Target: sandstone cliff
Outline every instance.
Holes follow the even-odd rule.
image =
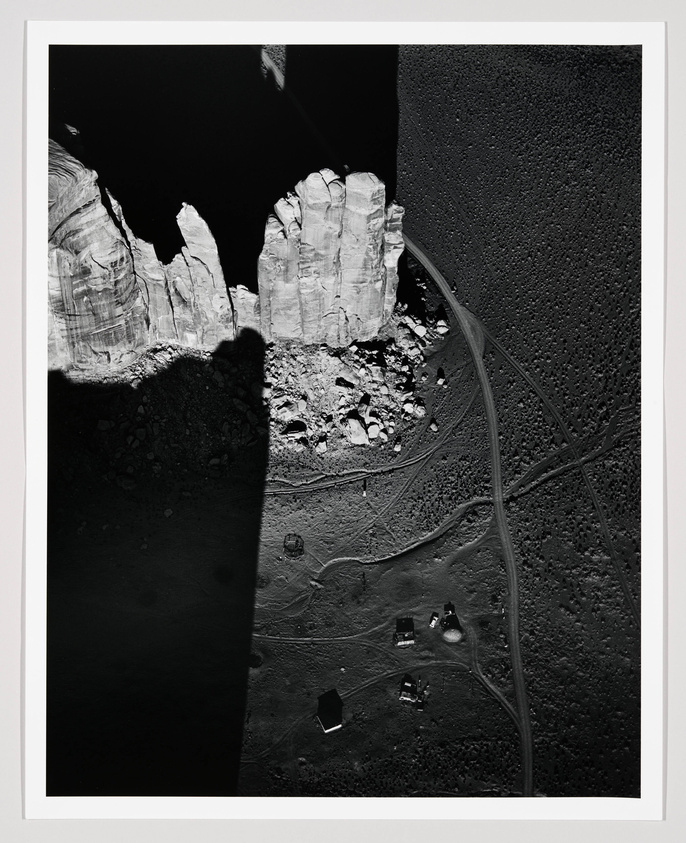
[[[234,339],[236,327],[232,302],[225,281],[214,239],[206,223],[191,205],[184,204],[177,217],[177,223],[186,244],[167,266],[160,263],[152,245],[135,237],[126,224],[119,208],[113,202],[131,246],[134,269],[148,307],[149,327],[149,342],[174,342],[186,347],[197,348],[214,348],[220,341]]]
[[[193,207],[185,204],[176,218],[186,246],[167,266],[158,261],[153,245],[137,238],[128,226],[116,200],[99,186],[97,174],[72,157],[59,145],[49,141],[49,367],[96,372],[122,367],[136,359],[147,347],[163,341],[194,348],[215,348],[221,341],[234,339],[238,321],[227,289],[215,242],[207,225]],[[246,315],[245,326],[254,325],[257,296],[243,288],[238,297]]]
[[[266,225],[264,246],[258,262],[258,276],[262,332],[265,340],[284,339],[300,340],[306,344],[325,343],[334,347],[348,346],[352,341],[372,340],[390,316],[395,304],[398,280],[397,265],[402,249],[402,208],[394,203],[385,208],[385,186],[372,173],[353,173],[343,182],[332,170],[324,169],[309,176],[295,187],[295,193],[278,202]]]
[[[126,236],[104,204],[95,172],[88,169],[51,140],[50,144],[49,169],[49,351],[51,367],[121,365],[132,360],[147,343],[147,308],[135,274],[132,255]]]
[[[328,168],[309,176],[275,206],[275,214],[268,218],[263,249],[258,262],[259,297],[243,285],[227,288],[215,242],[208,226],[193,207],[185,203],[176,218],[185,244],[169,264],[160,263],[153,245],[138,238],[128,226],[117,200],[99,185],[98,176],[53,141],[49,145],[49,366],[95,375],[131,364],[149,347],[164,342],[197,349],[213,349],[224,340],[233,340],[241,327],[261,331],[265,340],[288,339],[339,347],[375,338],[393,312],[398,281],[397,265],[402,249],[402,208],[392,202],[386,209],[384,184],[371,173],[355,173],[342,180]]]

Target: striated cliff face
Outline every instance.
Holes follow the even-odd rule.
[[[148,335],[149,342],[174,342],[189,348],[214,348],[220,341],[234,339],[236,327],[232,303],[220,264],[216,245],[208,226],[192,206],[184,204],[176,219],[186,245],[167,266],[160,263],[151,244],[136,238],[127,226],[119,208],[113,203],[115,210],[128,237],[132,252],[134,269],[148,307],[149,330]]]
[[[165,342],[198,349],[212,349],[225,340],[233,340],[241,327],[260,331],[267,342],[280,338],[339,347],[374,338],[390,317],[396,301],[398,259],[402,251],[402,208],[392,203],[386,209],[384,184],[372,173],[351,173],[343,183],[330,169],[311,174],[296,186],[296,193],[278,201],[267,222],[264,247],[258,261],[259,297],[242,285],[227,288],[215,242],[208,226],[192,206],[184,204],[176,219],[185,244],[169,264],[160,263],[153,245],[137,238],[128,226],[118,202],[98,184],[98,176],[52,140],[49,145],[49,366],[94,375],[130,365],[150,346]]]
[[[59,145],[50,140],[49,163],[49,367],[96,372],[120,368],[134,361],[149,346],[164,341],[194,348],[213,348],[223,340],[233,340],[237,327],[236,315],[220,264],[216,245],[208,226],[192,206],[184,205],[176,218],[186,246],[167,266],[159,261],[151,244],[134,237],[116,200],[99,186],[97,174],[72,157]],[[250,313],[258,298],[244,289],[239,296],[243,312]],[[256,323],[254,316],[243,324]]]
[[[147,343],[147,307],[134,271],[133,259],[126,236],[106,208],[97,181],[97,174],[85,167],[56,144],[50,141],[49,190],[49,354],[51,368],[65,368],[71,365],[122,365],[132,360]]]
[[[373,339],[393,312],[398,284],[397,265],[402,249],[402,208],[394,203],[385,207],[385,185],[372,173],[353,173],[343,181],[331,170],[325,169],[310,175],[296,186],[294,195],[290,194],[275,205],[275,214],[268,218],[265,234],[265,244],[258,262],[258,275],[262,333],[266,341],[277,339],[299,340],[305,343],[325,343],[334,347],[346,346],[353,342]]]

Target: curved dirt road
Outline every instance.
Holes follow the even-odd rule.
[[[533,754],[529,707],[521,656],[519,634],[519,597],[518,574],[513,544],[508,527],[504,507],[504,493],[502,480],[497,415],[493,396],[481,352],[479,338],[474,334],[472,316],[457,300],[449,284],[422,249],[405,232],[404,239],[407,250],[426,270],[439,288],[459,323],[470,350],[482,393],[488,425],[491,462],[491,480],[493,505],[508,581],[508,629],[513,675],[520,729],[523,777],[523,796],[533,796]]]

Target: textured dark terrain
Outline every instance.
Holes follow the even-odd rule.
[[[499,414],[503,474],[506,484],[548,453],[576,442],[579,454],[598,453],[585,467],[586,479],[577,469],[507,505],[521,572],[523,658],[529,685],[535,742],[535,783],[547,795],[637,795],[639,784],[639,631],[625,596],[640,606],[639,554],[640,550],[640,49],[629,47],[403,47],[399,64],[400,124],[398,158],[398,196],[410,209],[406,223],[453,285],[458,298],[477,315],[493,339],[486,356]]]
[[[272,204],[296,181],[320,166],[376,170],[406,209],[405,228],[472,315],[467,332],[421,262],[406,257],[400,295],[423,321],[448,318],[451,331],[413,369],[427,416],[398,423],[402,447],[339,448],[322,455],[276,447],[247,429],[235,401],[251,403],[252,385],[270,374],[262,350],[253,343],[245,354],[151,362],[135,384],[76,386],[52,374],[50,392],[48,785],[51,793],[496,796],[522,794],[529,764],[535,795],[636,797],[640,792],[640,217],[640,50],[630,47],[403,47],[397,48],[287,48],[286,93],[261,73],[259,54],[249,48],[58,48],[51,56],[51,121],[79,127],[84,158],[118,199],[133,230],[170,254],[177,250],[173,221],[181,201],[193,202],[213,230],[228,283],[253,285],[263,222]],[[324,735],[314,719],[318,695],[334,686],[344,701],[343,729]],[[427,620],[452,599],[466,636],[449,645]],[[406,671],[430,686],[423,712],[398,702],[398,686]],[[493,498],[494,421],[506,528],[514,550],[508,557]],[[511,622],[517,618],[531,737],[523,729]],[[403,651],[391,645],[395,618],[414,615],[418,642]],[[282,538],[293,529],[305,538],[305,555],[286,558]],[[488,390],[471,355],[482,349]],[[303,352],[303,371],[315,359]]]

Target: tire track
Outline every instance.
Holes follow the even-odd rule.
[[[568,445],[577,463],[600,524],[604,539],[609,551],[612,564],[622,591],[639,631],[641,626],[640,614],[630,591],[613,543],[605,515],[598,498],[582,460],[579,455],[575,441],[559,413],[536,380],[532,375],[508,353],[483,324],[479,323],[481,331],[491,344],[530,386],[553,417]]]
[[[460,424],[471,407],[476,394],[475,390],[458,418],[450,425],[434,448],[430,450],[390,500],[374,516],[347,539],[347,544],[358,538],[378,522],[395,506],[415,480],[418,474],[425,466],[436,452],[439,446],[445,443],[455,428]],[[339,545],[331,551],[334,556],[342,550],[343,546]]]
[[[479,349],[479,326],[474,324],[474,318],[457,300],[448,283],[424,252],[406,233],[404,237],[406,248],[418,260],[433,279],[444,296],[459,323],[471,352],[482,393],[488,425],[491,457],[491,480],[494,512],[507,574],[508,588],[508,635],[510,642],[511,659],[520,727],[523,777],[523,795],[528,797],[533,795],[533,749],[528,698],[523,670],[519,636],[519,593],[518,572],[512,539],[508,528],[504,505],[504,493],[502,483],[497,416],[494,400],[484,361]]]
[[[631,594],[613,543],[605,516],[587,472],[583,466],[579,464],[583,480],[600,523],[602,533],[610,555],[610,559],[625,599],[639,631],[641,627],[640,613]],[[534,377],[529,374],[504,348],[495,338],[485,325],[472,314],[467,311],[472,319],[479,324],[480,331],[530,386],[552,415],[569,446],[574,450],[574,441],[558,412]],[[472,236],[468,238],[475,256],[480,262],[492,280],[497,276],[492,267],[486,259],[485,254],[478,241],[472,222],[464,212],[462,206],[453,190],[449,188],[449,194],[454,212],[459,220],[463,231],[469,232]],[[408,104],[406,108],[409,126],[414,133],[419,148],[430,148],[415,116],[411,111]],[[626,346],[622,358],[622,364],[629,350]],[[441,160],[440,150],[434,150],[434,158],[437,154]],[[419,157],[419,163],[424,164],[423,158]],[[417,257],[421,264],[423,259]],[[411,96],[407,102],[411,103]]]
[[[483,689],[495,698],[519,730],[516,714],[505,698],[481,675],[474,674],[469,663],[459,660],[434,659],[428,661],[414,663],[381,673],[340,694],[341,699],[345,702],[365,690],[385,681],[400,677],[406,673],[413,673],[435,667],[444,667],[456,669],[461,669],[473,674]],[[264,750],[249,758],[241,759],[241,765],[256,764],[269,756],[275,748],[284,742],[305,722],[309,719],[314,720],[315,714],[308,712],[295,720]]]
[[[335,487],[348,483],[357,482],[371,476],[386,474],[406,468],[428,459],[436,454],[440,449],[446,445],[454,429],[462,420],[471,407],[478,391],[475,387],[467,404],[457,420],[453,422],[432,447],[410,458],[384,466],[366,469],[357,469],[332,475],[320,475],[299,481],[290,481],[285,478],[274,478],[269,482],[282,484],[287,488],[267,488],[264,496],[283,495],[299,492],[317,491],[322,489]]]

